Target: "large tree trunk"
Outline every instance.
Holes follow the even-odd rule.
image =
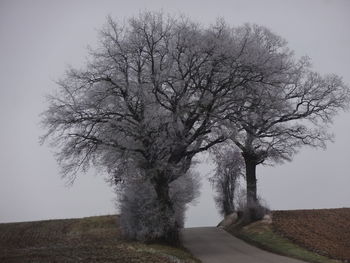
[[[180,228],[183,227],[183,219],[179,220],[175,210],[175,207],[173,201],[170,196],[170,179],[174,180],[179,177],[172,174],[177,167],[176,167],[183,157],[183,148],[174,152],[168,162],[169,164],[165,170],[158,170],[154,173],[155,169],[151,169],[152,171],[150,174],[151,182],[154,187],[160,207],[160,213],[159,218],[165,223],[164,227],[164,231],[157,241],[165,242],[166,243],[177,246],[180,245]],[[192,157],[188,157],[181,162],[180,171],[176,172],[184,175],[190,166]]]
[[[247,206],[245,218],[245,225],[258,220],[261,220],[266,213],[266,208],[261,205],[257,197],[257,186],[256,171],[256,167],[259,163],[257,155],[247,153],[243,153],[244,161],[245,159],[246,171],[247,196]]]
[[[177,222],[176,223],[176,218],[174,206],[170,197],[169,187],[168,183],[162,175],[155,182],[154,186],[159,202],[161,213],[159,216],[164,224],[164,231],[162,236],[160,236],[158,241],[164,242],[173,245],[180,245],[179,230],[179,226]]]
[[[257,203],[257,187],[256,170],[256,166],[257,166],[255,158],[251,156],[247,155],[243,155],[245,161],[246,169],[246,177],[247,197],[247,203],[248,207],[250,207]]]

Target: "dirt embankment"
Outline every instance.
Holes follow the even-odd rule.
[[[274,211],[273,214],[273,227],[275,231],[293,241],[297,244],[317,253],[327,256],[331,258],[350,261],[350,208],[342,208],[338,209],[326,209],[308,210]]]

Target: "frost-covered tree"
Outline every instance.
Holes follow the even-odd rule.
[[[228,129],[234,127],[235,133],[231,138],[235,145],[239,147],[245,162],[248,206],[253,206],[257,201],[257,189],[256,166],[265,163],[272,164],[290,160],[300,147],[305,145],[315,147],[324,147],[332,137],[328,129],[338,111],[348,108],[349,99],[349,87],[344,84],[339,76],[333,75],[322,76],[316,72],[312,71],[308,58],[295,59],[292,52],[288,48],[286,42],[280,37],[272,33],[268,29],[258,26],[246,26],[239,29],[244,32],[242,36],[246,43],[246,50],[251,56],[252,62],[262,65],[260,69],[252,69],[261,73],[259,80],[245,83],[236,90],[234,97],[230,98],[232,107],[228,108],[224,117],[228,119]]]
[[[245,43],[235,36],[235,30],[228,30],[221,22],[207,29],[184,18],[177,19],[157,13],[145,12],[121,25],[110,18],[101,33],[99,47],[90,51],[89,60],[82,69],[69,69],[64,78],[59,81],[57,92],[49,97],[49,108],[43,115],[43,125],[48,130],[42,141],[48,140],[58,149],[57,158],[62,168],[63,175],[73,181],[78,171],[86,171],[91,164],[108,172],[112,180],[117,184],[127,181],[131,178],[142,176],[154,187],[159,206],[159,211],[167,222],[169,231],[161,238],[170,242],[177,242],[179,223],[173,220],[175,216],[175,208],[170,196],[170,184],[185,174],[190,167],[192,158],[197,154],[224,140],[225,136],[217,132],[221,124],[218,120],[227,102],[225,97],[246,82],[256,79],[260,75],[251,70],[254,61],[250,60],[245,66],[241,57],[246,57]]]
[[[122,190],[118,203],[120,210],[120,224],[121,230],[125,237],[142,241],[158,240],[163,238],[165,233],[167,233],[170,226],[168,221],[170,217],[174,224],[178,224],[179,228],[184,226],[184,218],[187,205],[195,200],[199,195],[199,176],[189,170],[185,175],[181,176],[170,184],[170,198],[173,204],[175,215],[164,215],[160,210],[162,207],[152,184],[143,178],[135,178],[128,182]]]
[[[209,179],[216,193],[215,202],[220,214],[224,217],[238,210],[236,204],[239,193],[239,182],[240,178],[244,175],[244,162],[240,152],[236,149],[225,147],[217,147],[213,152],[214,162],[216,166],[213,176]]]

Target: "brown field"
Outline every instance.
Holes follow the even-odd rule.
[[[135,242],[127,242],[121,238],[117,224],[117,216],[101,216],[99,217],[91,217],[80,219],[53,220],[30,222],[0,224],[0,262],[99,262],[130,262],[167,263],[174,262],[174,259],[183,258],[175,262],[194,262],[189,254],[183,250],[161,245],[146,245]]]
[[[308,210],[274,211],[273,214],[273,230],[286,237],[299,245],[319,254],[327,256],[331,258],[350,261],[350,208],[341,208],[337,209],[328,209]]]

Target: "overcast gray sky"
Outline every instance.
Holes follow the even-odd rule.
[[[96,44],[97,30],[101,28],[107,15],[122,19],[135,15],[144,10],[161,10],[173,14],[183,13],[200,22],[207,24],[213,23],[217,17],[223,17],[230,25],[240,25],[246,22],[263,25],[285,38],[297,56],[306,55],[311,57],[315,69],[322,73],[335,73],[341,75],[346,83],[350,84],[350,0],[331,0],[250,1],[218,0],[214,1],[190,0],[119,1],[95,0],[97,1],[0,0],[0,222],[6,222],[89,216],[115,213],[114,194],[101,175],[94,175],[93,172],[79,176],[74,185],[68,189],[58,175],[58,167],[50,148],[38,145],[38,138],[43,132],[39,126],[39,114],[46,108],[44,95],[50,93],[55,87],[54,81],[62,75],[68,64],[78,67],[82,65],[87,54],[86,46]],[[329,144],[327,150],[303,149],[295,158],[293,162],[274,167],[258,167],[258,184],[259,194],[265,199],[272,209],[286,209],[350,207],[350,178],[349,174],[350,152],[350,113],[344,113],[337,117],[333,129],[336,136],[335,143]],[[187,226],[213,225],[217,223],[218,217],[212,199],[212,193],[208,184],[204,179],[201,197],[197,205],[190,208],[187,214]],[[210,173],[212,167],[206,161],[197,168],[204,176]]]

